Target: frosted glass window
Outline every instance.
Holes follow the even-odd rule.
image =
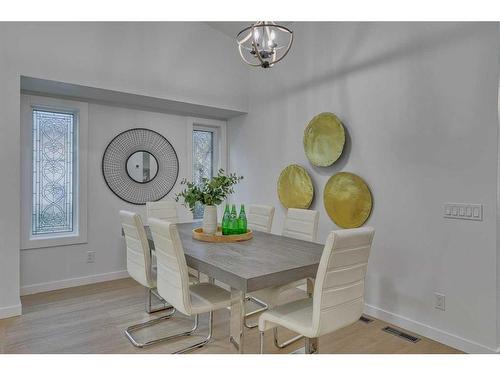
[[[201,184],[204,178],[212,178],[214,174],[214,154],[214,133],[210,131],[194,130],[193,133],[193,182],[196,184]],[[201,219],[203,216],[203,207],[200,203],[196,205],[193,215],[193,219]]]
[[[64,113],[33,109],[33,167],[32,222],[32,236],[74,232],[74,216],[75,212],[74,205],[74,200],[75,130],[75,115],[71,113]]]

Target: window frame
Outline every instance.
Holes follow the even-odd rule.
[[[88,126],[88,103],[39,96],[29,95],[21,93],[21,100],[21,221],[21,249],[31,249],[87,243],[87,190]],[[38,235],[32,235],[32,229],[33,173],[33,110],[38,110],[70,113],[74,115],[74,137],[73,150],[74,154],[73,177],[73,231]]]

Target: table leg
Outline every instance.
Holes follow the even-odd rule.
[[[305,341],[305,354],[318,354],[319,347],[318,342],[319,341],[318,338],[306,338]]]
[[[230,334],[230,342],[235,346],[239,353],[243,353],[244,337],[244,327],[245,309],[245,305],[244,301],[245,295],[242,291],[231,287],[231,299]]]
[[[305,338],[305,346],[299,348],[292,352],[291,354],[318,354],[319,352],[319,346],[318,342],[319,342],[318,338]]]
[[[313,297],[314,289],[314,284],[315,280],[310,278],[307,278],[307,291],[308,297],[312,298]]]

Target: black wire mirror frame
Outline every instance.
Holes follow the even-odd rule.
[[[137,205],[145,205],[147,201],[157,201],[165,197],[172,189],[177,181],[179,172],[179,163],[177,154],[171,143],[162,135],[155,131],[145,128],[134,128],[122,132],[115,136],[108,144],[103,154],[101,167],[104,180],[109,189],[118,197],[125,202]],[[136,151],[144,151],[149,153],[156,159],[158,166],[157,176],[148,182],[137,182],[129,176],[127,169],[127,161]],[[112,176],[106,173],[107,171],[112,173],[116,180],[118,178],[118,186],[123,183],[127,184],[127,192],[131,195],[120,194],[116,181],[112,181]],[[153,137],[154,144],[146,144],[140,141],[145,137]],[[123,142],[129,142],[126,148],[114,148],[118,144],[123,145]],[[149,199],[140,199],[145,193]],[[110,154],[114,151],[115,156]],[[110,155],[113,157],[110,161]]]

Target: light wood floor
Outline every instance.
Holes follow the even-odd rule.
[[[22,297],[23,316],[0,320],[0,353],[168,353],[197,339],[196,337],[183,339],[173,343],[163,343],[144,349],[136,349],[129,343],[123,332],[127,326],[150,319],[149,315],[144,312],[144,289],[131,279],[124,279]],[[321,338],[319,344],[321,353],[459,353],[459,351],[426,338],[416,343],[411,343],[380,330],[388,324],[382,321],[376,320],[371,323],[358,322],[351,326]],[[229,311],[223,310],[215,313],[214,338],[210,344],[192,353],[232,353],[236,352],[228,340],[228,327]],[[191,321],[186,318],[177,317],[159,324],[138,337],[155,337],[164,333],[172,333],[189,327]],[[258,353],[258,330],[246,330],[246,353]],[[288,353],[303,345],[301,341],[288,348],[278,351],[272,343],[270,330],[266,337],[266,352],[277,353]],[[201,322],[201,332],[206,333],[206,317],[202,317]],[[293,333],[282,330],[284,338],[292,337]],[[291,293],[302,293],[298,290]],[[159,316],[162,312],[153,314]]]

